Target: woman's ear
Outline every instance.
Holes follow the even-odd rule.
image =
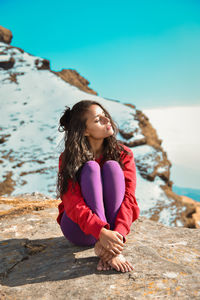
[[[89,133],[88,135],[87,130],[85,130],[84,136],[89,136]]]

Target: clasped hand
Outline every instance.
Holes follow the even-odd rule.
[[[116,231],[109,230],[103,227],[101,230],[99,238],[100,243],[104,248],[107,252],[113,256],[117,255],[121,253],[123,249],[123,236],[119,233]]]

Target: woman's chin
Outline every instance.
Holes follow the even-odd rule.
[[[108,132],[108,136],[107,134],[108,137],[113,135],[114,133],[114,132],[111,128]]]

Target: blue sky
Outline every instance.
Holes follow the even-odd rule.
[[[113,99],[117,99],[123,102],[135,104],[139,109],[165,106],[190,105],[200,104],[200,5],[200,1],[142,0],[101,1],[35,0],[0,0],[0,25],[12,30],[13,36],[12,45],[17,46],[32,54],[46,58],[50,60],[52,69],[57,71],[63,68],[75,69],[83,76],[90,81],[90,87],[97,91],[100,96]]]

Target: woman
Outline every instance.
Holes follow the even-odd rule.
[[[136,172],[133,153],[128,147],[116,140],[116,136],[118,129],[107,110],[99,103],[95,101],[83,100],[74,105],[72,109],[66,108],[60,120],[59,131],[65,131],[64,142],[65,140],[65,148],[59,158],[59,168],[57,184],[57,196],[61,198],[62,202],[58,205],[59,213],[57,220],[65,237],[70,241],[76,245],[85,246],[94,246],[95,254],[100,257],[97,270],[108,270],[112,268],[122,272],[127,272],[133,270],[133,266],[127,261],[121,253],[132,223],[139,217],[139,208],[135,197],[136,179]]]

